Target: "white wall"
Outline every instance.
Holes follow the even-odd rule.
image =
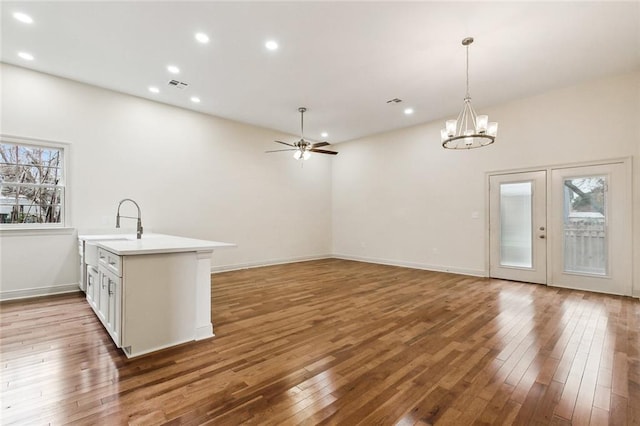
[[[634,156],[634,217],[635,265],[640,265],[640,161],[640,72],[592,82],[481,110],[500,125],[497,142],[488,148],[465,151],[444,150],[440,144],[440,130],[444,120],[362,139],[340,145],[340,153],[333,163],[333,254],[341,257],[481,275],[485,275],[485,172]],[[640,266],[634,270],[635,295],[640,295]]]
[[[140,203],[144,228],[153,232],[237,243],[238,248],[215,252],[212,260],[214,269],[230,268],[329,256],[331,247],[331,158],[316,155],[302,166],[287,153],[264,154],[265,149],[275,149],[274,139],[293,140],[293,136],[177,108],[20,68],[1,64],[2,111],[0,132],[6,135],[52,140],[71,144],[69,183],[71,227],[83,230],[114,228],[116,205],[121,198],[130,197]],[[0,296],[47,293],[53,287],[77,283],[76,255],[73,251],[73,234],[49,236],[18,236],[4,232],[0,236]],[[57,265],[65,273],[52,275],[50,265]],[[30,259],[28,269],[18,258]]]
[[[485,172],[634,156],[634,264],[640,263],[640,73],[596,81],[481,110],[500,123],[499,136],[493,147],[468,151],[450,151],[440,148],[439,133],[443,120],[339,145],[340,155],[332,158],[316,156],[301,167],[286,154],[263,154],[274,145],[271,140],[294,137],[164,105],[12,66],[2,64],[0,133],[70,143],[71,227],[82,229],[112,228],[118,199],[132,197],[142,205],[144,228],[158,232],[238,243],[239,248],[213,253],[213,268],[229,268],[333,255],[380,262],[481,275],[485,274]],[[43,294],[74,286],[79,278],[73,233],[18,236],[0,233],[0,298],[16,295]],[[634,269],[634,291],[640,296],[640,266]]]

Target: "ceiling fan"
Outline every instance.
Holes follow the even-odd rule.
[[[304,107],[299,107],[298,110],[301,115],[301,139],[291,144],[277,140],[273,141],[288,146],[292,148],[266,151],[266,153],[288,151],[295,151],[293,157],[297,160],[301,159],[306,160],[310,157],[311,153],[317,153],[333,155],[337,155],[338,152],[320,149],[317,148],[329,145],[331,145],[326,141],[315,143],[308,142],[304,138],[304,113],[307,109]]]

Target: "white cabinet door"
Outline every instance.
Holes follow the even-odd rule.
[[[121,295],[122,279],[110,273],[107,274],[108,286],[108,303],[106,319],[106,327],[109,333],[116,344],[119,348],[121,345],[120,339],[121,331]]]
[[[86,269],[87,275],[86,298],[91,307],[95,310],[97,309],[97,303],[99,292],[98,293],[99,284],[99,275],[97,270],[90,266],[87,266]]]
[[[97,301],[98,312],[97,312],[100,319],[106,326],[107,322],[108,309],[109,297],[109,278],[106,272],[102,269],[102,265],[99,269],[99,286],[98,290],[99,294],[99,297]]]
[[[98,316],[109,334],[118,347],[121,347],[122,325],[122,292],[123,280],[119,275],[121,263],[121,257],[99,248],[99,265],[98,270],[99,280],[99,284],[93,292],[97,308],[95,309]]]

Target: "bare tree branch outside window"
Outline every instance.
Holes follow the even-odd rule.
[[[0,224],[36,224],[61,223],[62,217],[64,192],[62,158],[64,151],[60,148],[1,142],[0,147]]]

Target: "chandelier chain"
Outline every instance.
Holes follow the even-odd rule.
[[[466,90],[467,88],[466,94],[466,98],[470,98],[469,79],[469,46],[468,44],[464,47],[466,47]]]

